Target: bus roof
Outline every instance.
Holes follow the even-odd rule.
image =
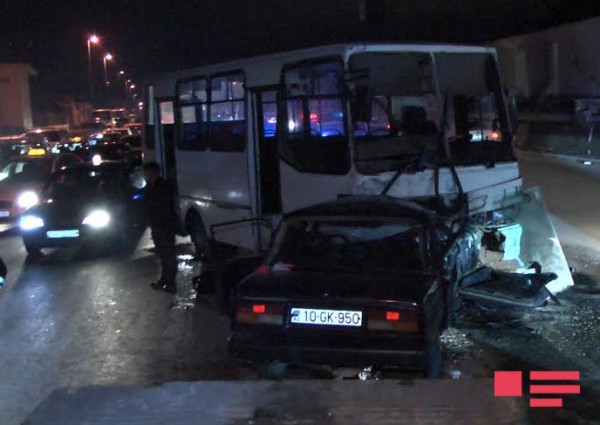
[[[153,75],[146,80],[147,84],[157,83],[162,84],[166,83],[170,84],[173,80],[193,76],[201,76],[207,73],[209,74],[242,69],[249,67],[265,68],[261,72],[267,69],[272,70],[272,66],[314,58],[332,56],[341,56],[346,60],[353,54],[364,52],[380,52],[384,53],[399,52],[446,53],[482,53],[495,54],[494,47],[442,44],[416,43],[407,44],[403,43],[374,43],[352,43],[328,45],[245,58],[218,63],[206,64],[191,68]],[[168,94],[159,89],[157,94],[160,96]],[[277,69],[278,76],[281,69]]]

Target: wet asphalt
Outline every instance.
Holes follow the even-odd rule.
[[[0,252],[10,270],[7,282],[0,295],[0,425],[17,424],[45,397],[56,387],[69,386],[120,384],[155,385],[172,381],[207,379],[233,379],[238,378],[226,353],[227,322],[218,315],[210,300],[194,303],[195,294],[190,278],[199,271],[200,265],[189,261],[190,246],[182,243],[178,246],[180,254],[178,292],[176,296],[153,290],[147,285],[157,278],[158,264],[151,250],[152,246],[147,234],[141,239],[137,250],[129,255],[117,255],[71,250],[49,251],[40,261],[28,262],[19,236],[11,231],[0,236]]]
[[[185,239],[179,241],[179,269],[178,294],[174,296],[151,290],[147,285],[157,277],[158,267],[147,232],[126,254],[86,252],[74,249],[50,251],[40,261],[28,261],[19,236],[15,231],[0,233],[0,253],[9,268],[9,278],[0,293],[0,425],[19,424],[54,388],[94,385],[127,384],[151,386],[176,381],[257,379],[253,370],[232,360],[225,349],[229,323],[219,313],[208,295],[197,302],[190,279],[201,271],[202,264],[191,260],[191,248]],[[570,265],[577,267],[576,286],[560,294],[561,305],[550,305],[538,311],[515,315],[475,311],[465,312],[457,328],[444,334],[445,378],[467,379],[493,376],[493,370],[580,370],[585,384],[580,397],[569,396],[564,409],[551,413],[539,411],[532,414],[533,423],[596,423],[600,415],[595,403],[600,385],[600,267],[600,250],[594,244],[597,236],[600,247],[599,214],[595,206],[600,198],[600,181],[576,170],[538,161],[524,162],[523,173],[526,185],[540,185],[549,210],[566,223],[567,230],[557,226]],[[291,371],[289,378],[315,377],[314,373]],[[578,230],[589,238],[579,244]]]

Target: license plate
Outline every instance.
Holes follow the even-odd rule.
[[[362,324],[362,311],[333,310],[300,308],[291,308],[290,313],[291,323],[298,324],[325,326],[333,326],[360,327]]]
[[[5,218],[10,216],[10,211],[0,211],[0,218]]]
[[[47,237],[50,238],[75,238],[79,237],[79,230],[75,229],[76,230],[68,230],[52,231],[48,231],[47,233]]]

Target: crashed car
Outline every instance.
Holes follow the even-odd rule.
[[[334,367],[355,367],[398,368],[406,370],[423,370],[428,377],[437,377],[441,370],[440,334],[449,325],[463,302],[494,301],[500,304],[511,296],[499,287],[508,282],[517,287],[529,287],[532,279],[538,281],[537,292],[517,291],[523,305],[530,300],[539,301],[539,293],[555,275],[539,274],[528,276],[497,272],[486,267],[478,267],[478,247],[469,229],[452,232],[448,221],[431,202],[405,201],[379,196],[351,196],[338,201],[317,205],[284,216],[267,255],[230,260],[218,273],[217,290],[222,305],[229,309],[233,325],[228,347],[236,358],[253,361],[327,365]],[[242,278],[251,266],[255,270]]]

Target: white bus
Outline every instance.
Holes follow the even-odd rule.
[[[144,160],[157,160],[165,175],[172,177],[177,186],[181,224],[200,250],[212,232],[217,241],[254,250],[263,249],[268,233],[264,223],[275,225],[283,213],[348,194],[385,194],[398,197],[429,196],[456,197],[458,177],[469,202],[469,210],[475,222],[492,226],[507,220],[501,212],[519,196],[522,182],[513,148],[512,115],[498,71],[495,52],[492,48],[442,45],[372,44],[332,45],[251,58],[164,74],[148,80],[145,86]]]

